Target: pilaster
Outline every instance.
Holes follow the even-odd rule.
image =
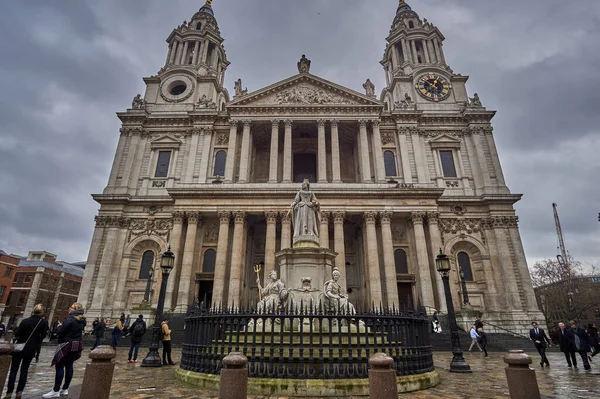
[[[215,270],[213,286],[213,297],[212,299],[213,307],[217,308],[225,306],[225,280],[227,264],[227,259],[229,243],[229,228],[231,215],[231,211],[221,211],[218,213],[219,217],[219,233],[217,247],[217,252],[215,266]]]
[[[432,279],[429,264],[429,259],[424,228],[424,219],[426,215],[425,212],[412,212],[409,218],[413,225],[418,266],[417,268],[418,274],[418,279],[420,280],[422,303],[425,306],[431,308],[435,308],[435,302],[433,290]]]
[[[384,264],[385,276],[384,275],[386,291],[387,307],[398,309],[398,297],[397,280],[394,255],[393,240],[391,226],[391,220],[393,213],[388,211],[380,212],[381,235],[382,240]]]
[[[340,278],[339,283],[345,293],[346,292],[347,286],[346,266],[345,251],[344,222],[345,216],[345,212],[341,211],[333,211],[332,214],[334,222],[334,249],[338,254],[335,260],[335,265],[340,271]]]
[[[371,305],[378,307],[383,305],[383,301],[381,284],[380,269],[377,240],[376,228],[375,226],[377,214],[376,212],[366,211],[363,216],[366,229],[367,243],[367,254],[368,276],[370,299]]]
[[[246,219],[246,213],[242,211],[236,211],[234,214],[234,228],[232,248],[231,271],[229,283],[228,306],[240,306],[241,296],[241,288],[243,273],[244,247],[244,227]]]

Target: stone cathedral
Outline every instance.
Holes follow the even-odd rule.
[[[482,312],[485,319],[508,328],[520,326],[532,319],[540,319],[513,206],[522,195],[511,193],[505,182],[490,123],[496,112],[485,108],[476,93],[469,98],[466,87],[468,77],[455,73],[446,62],[443,45],[444,36],[436,26],[422,18],[401,0],[387,38],[381,64],[387,85],[378,96],[369,78],[358,92],[312,74],[310,58],[302,54],[295,75],[250,93],[238,78],[231,95],[225,87],[225,73],[229,64],[211,0],[169,35],[166,62],[157,75],[144,78],[146,93],[134,98],[131,109],[117,114],[123,124],[109,180],[103,193],[92,196],[100,205],[79,298],[91,316],[114,316],[140,306],[146,296],[155,307],[160,285],[160,257],[169,245],[177,258],[168,283],[165,310],[184,311],[196,300],[211,306],[253,305],[258,299],[256,264],[264,264],[258,274],[263,282],[277,266],[275,253],[292,246],[290,203],[305,178],[320,200],[320,246],[336,251],[335,265],[341,272],[340,282],[358,309],[377,305],[403,307],[422,303],[429,313],[446,308],[441,279],[434,266],[440,247],[452,260],[451,286],[455,309],[463,308],[465,286],[471,307]],[[301,282],[286,281],[291,288]]]

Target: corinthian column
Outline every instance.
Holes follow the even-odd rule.
[[[281,213],[281,221],[282,225],[281,232],[281,250],[291,247],[291,215],[286,211]]]
[[[239,183],[247,183],[249,178],[249,168],[250,146],[250,134],[251,122],[247,119],[244,123],[243,131],[241,148],[239,178]]]
[[[434,263],[440,248],[442,248],[442,243],[439,225],[439,213],[435,212],[428,212],[427,216],[430,240],[430,250],[433,255],[433,265]],[[447,312],[443,282],[439,273],[433,273],[435,277],[436,296],[438,300],[438,309],[445,313]]]
[[[338,126],[338,120],[331,120],[331,138],[332,160],[332,169],[333,183],[341,183],[340,155],[339,137]]]
[[[398,299],[397,280],[395,264],[393,242],[391,224],[392,212],[385,211],[380,213],[381,233],[383,248],[383,252],[385,276],[387,304],[389,308],[395,307],[394,308],[398,309]]]
[[[234,120],[230,120],[230,132],[229,137],[228,150],[226,159],[225,176],[224,183],[232,183],[234,176],[234,168],[236,155],[237,137],[237,133],[238,121]]]
[[[277,183],[278,179],[278,156],[279,140],[278,142],[279,134],[279,120],[273,120],[272,123],[271,141],[270,158],[269,183]]]
[[[285,120],[285,130],[284,143],[283,166],[283,183],[292,183],[292,120]]]
[[[201,221],[199,212],[191,212],[186,214],[188,220],[181,272],[179,283],[179,287],[177,299],[177,306],[182,306],[185,311],[189,303],[193,264],[195,253],[195,249],[197,230],[200,219]]]
[[[364,213],[364,220],[366,228],[367,242],[368,278],[371,303],[377,307],[383,304],[379,261],[376,229],[375,225],[377,213],[369,211]]]
[[[275,269],[276,234],[276,229],[278,212],[274,211],[266,211],[265,214],[267,223],[265,243],[265,264],[262,273],[262,281],[267,281],[266,278],[271,271]]]
[[[342,288],[343,292],[346,292],[346,286],[347,278],[346,274],[345,255],[344,221],[345,216],[345,212],[341,211],[333,211],[332,214],[334,221],[334,251],[338,253],[338,254],[335,260],[335,266],[339,269],[341,273],[339,283]]]
[[[327,183],[326,168],[326,151],[325,128],[325,121],[321,118],[318,122],[318,183]]]
[[[232,247],[231,268],[229,283],[228,306],[240,306],[241,296],[241,285],[243,273],[244,251],[244,226],[246,218],[246,213],[242,211],[238,211],[234,213],[234,230]]]
[[[413,224],[418,267],[417,268],[418,280],[420,283],[422,302],[423,305],[431,308],[435,308],[435,304],[431,274],[429,263],[428,254],[424,229],[424,222],[425,212],[414,212],[410,214],[410,219]]]
[[[382,183],[386,183],[386,177],[381,138],[380,129],[380,122],[376,119],[373,123],[373,148],[375,163],[376,172],[376,176],[377,182]]]
[[[184,212],[175,211],[172,215],[173,217],[173,225],[170,242],[171,250],[175,257],[175,270],[178,269],[177,265],[181,263],[181,238],[183,226]],[[167,309],[171,309],[173,301],[175,282],[176,278],[174,278],[175,274],[174,273],[167,282],[167,288],[165,297],[164,308]]]
[[[92,289],[92,283],[94,276],[97,261],[100,254],[100,248],[105,229],[104,227],[103,218],[96,216],[95,219],[95,228],[90,249],[86,263],[86,266],[78,298],[78,302],[83,304],[86,309],[91,308],[91,303],[89,302],[90,296],[90,292]]]
[[[321,212],[320,217],[320,226],[319,230],[320,242],[320,246],[323,248],[329,248],[329,212]]]
[[[366,120],[359,120],[360,128],[360,161],[362,178],[363,182],[367,183],[371,183],[371,173],[369,152],[368,137],[367,131]]]
[[[220,222],[215,265],[215,270],[213,286],[213,294],[212,303],[214,308],[225,306],[224,299],[224,292],[228,250],[229,228],[231,212],[227,211],[221,211],[218,213]]]

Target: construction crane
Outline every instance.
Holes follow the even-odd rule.
[[[558,264],[562,267],[562,274],[561,279],[564,279],[570,277],[571,273],[568,255],[565,247],[562,230],[558,214],[557,207],[557,203],[552,204],[553,209],[556,228],[558,239],[558,249],[561,253],[557,255]]]

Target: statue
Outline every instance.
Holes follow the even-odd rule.
[[[371,79],[367,79],[367,80],[363,85],[363,87],[366,91],[366,95],[370,97],[376,97],[375,94],[375,85],[369,80]]]
[[[324,292],[323,305],[326,312],[336,313],[340,310],[340,313],[354,315],[356,312],[354,305],[349,302],[348,295],[342,292],[342,287],[338,282],[340,275],[340,270],[335,266],[332,273],[332,279],[328,280],[324,285]]]
[[[294,234],[293,239],[294,244],[301,241],[309,241],[319,243],[319,203],[310,188],[309,182],[306,178],[302,184],[302,189],[297,193],[295,198],[291,205],[291,209],[293,212],[292,218]]]
[[[302,55],[302,57],[298,63],[297,64],[298,69],[299,73],[309,73],[311,64],[311,61],[307,59],[305,55]]]
[[[473,98],[469,98],[470,104],[469,102],[469,106],[474,107],[482,107],[482,104],[479,97],[477,93],[474,93],[474,97]]]
[[[137,94],[139,95],[135,96],[132,102],[132,109],[145,109],[145,104],[146,104],[145,100],[141,98],[141,94]]]
[[[234,82],[235,97],[246,95],[248,91],[246,87],[246,89],[242,89],[242,82],[241,78]]]
[[[396,107],[407,108],[415,105],[411,97],[407,91],[404,96],[404,100],[395,103],[395,105]]]
[[[203,95],[199,100],[198,104],[198,108],[216,108],[216,104],[205,95],[207,94],[203,94]]]
[[[283,282],[279,279],[275,270],[270,271],[270,277],[271,281],[263,288],[260,283],[260,277],[256,280],[262,299],[258,302],[257,307],[258,313],[274,313],[279,311],[282,305],[287,299],[288,295],[288,291],[285,287]]]

